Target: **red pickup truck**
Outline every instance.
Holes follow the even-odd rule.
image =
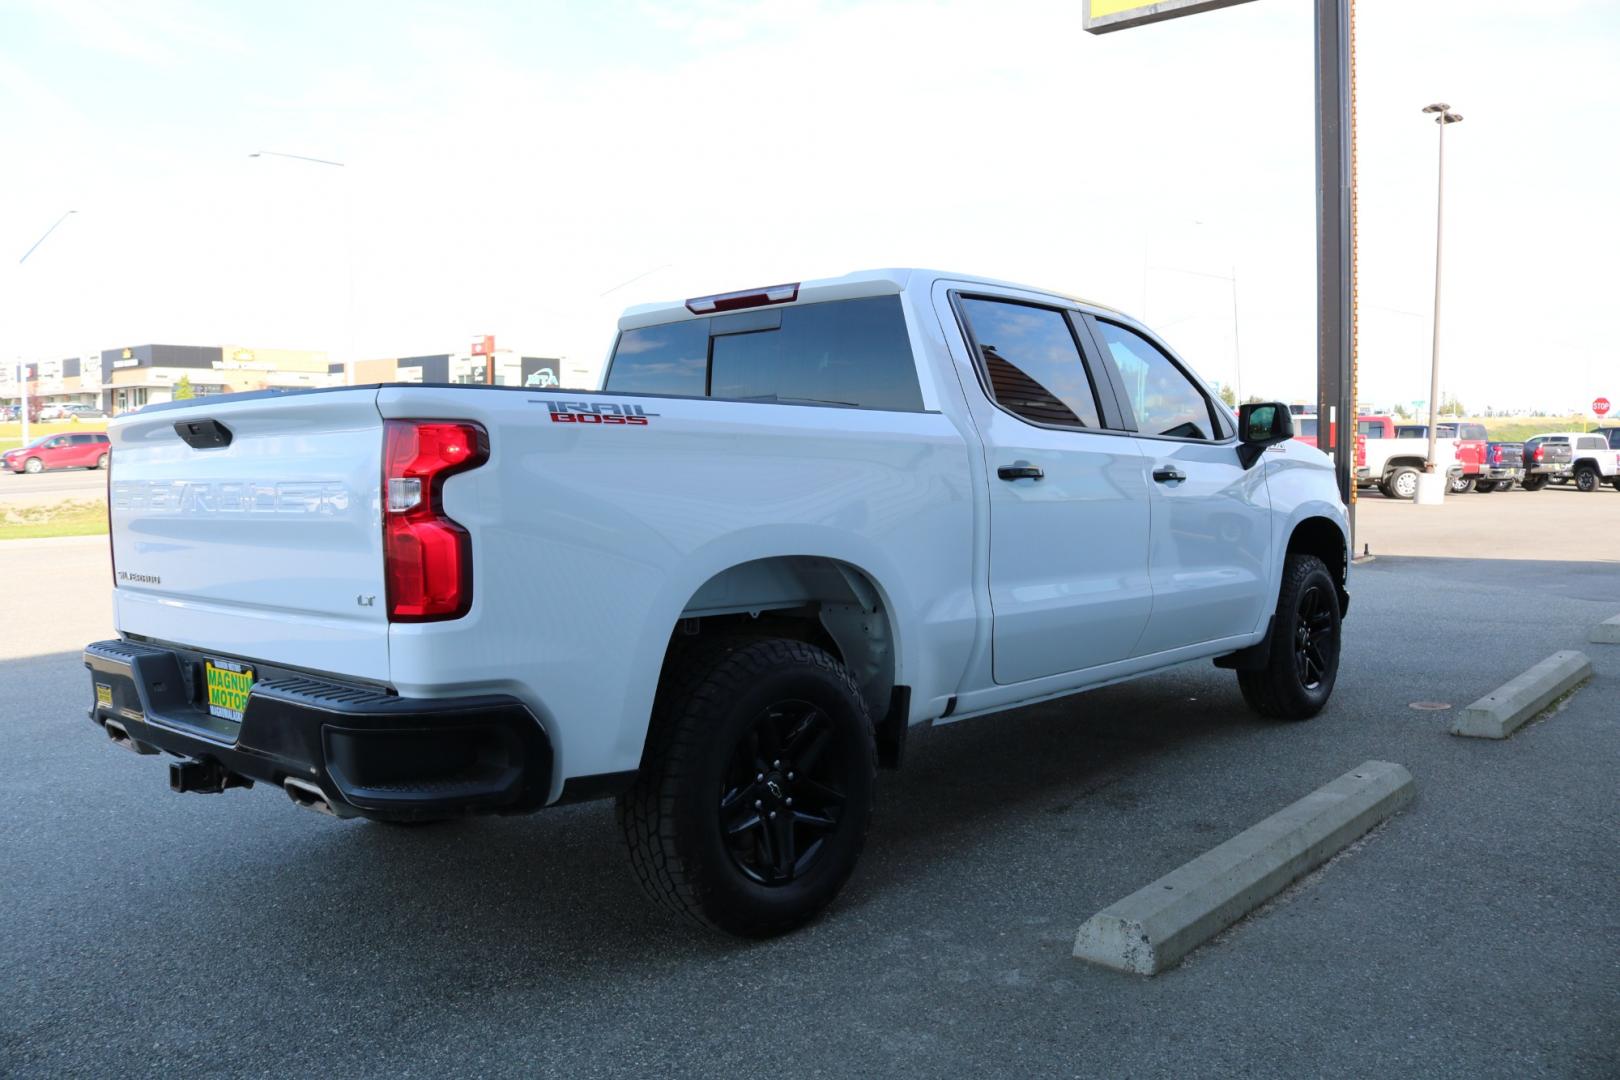
[[[1463,467],[1461,473],[1453,475],[1449,486],[1452,493],[1463,493],[1471,490],[1486,473],[1486,445],[1489,440],[1485,427],[1481,424],[1457,420],[1442,420],[1437,425],[1437,441],[1450,443],[1454,449],[1456,462]],[[1427,424],[1401,424],[1396,426],[1394,437],[1426,439],[1428,435]]]

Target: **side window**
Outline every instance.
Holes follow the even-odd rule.
[[[890,295],[781,308],[779,325],[761,327],[757,315],[775,315],[769,311],[712,318],[710,393],[713,397],[843,405],[873,410],[921,411],[921,391],[899,296]]]
[[[1578,448],[1581,449],[1602,449],[1606,448],[1606,444],[1603,439],[1594,437],[1580,438]]]
[[[616,346],[605,386],[605,390],[631,394],[642,393],[697,397],[705,397],[708,359],[708,319],[692,320],[623,331]]]
[[[45,449],[58,449],[66,447],[69,442],[67,436],[57,436],[45,444]]]
[[[1464,424],[1462,428],[1464,435],[1462,437],[1473,440],[1488,440],[1488,435],[1486,429],[1483,425],[1475,424]]]
[[[1210,405],[1200,389],[1159,349],[1140,335],[1119,325],[1099,320],[1096,325],[1122,377],[1124,389],[1141,434],[1209,440],[1213,430]]]
[[[960,303],[979,353],[993,398],[1005,409],[1031,422],[1081,428],[1102,427],[1095,392],[1066,316],[1058,309],[980,298],[963,298]]]
[[[71,442],[75,445],[88,445],[93,443],[97,440],[93,434],[75,434],[71,436]]]

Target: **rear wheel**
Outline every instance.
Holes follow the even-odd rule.
[[[103,470],[107,468],[109,460],[109,454],[103,453],[98,458],[95,468]]]
[[[1540,491],[1548,482],[1548,477],[1543,474],[1530,474],[1525,476],[1522,482],[1522,486],[1523,490],[1530,492]]]
[[[43,471],[44,466],[42,460],[36,457],[29,457],[25,463],[25,471],[30,474],[37,474]]]
[[[1498,491],[1506,492],[1512,489],[1515,485],[1515,480],[1511,479],[1508,479],[1497,482],[1496,486]]]
[[[1591,492],[1597,490],[1600,478],[1596,470],[1588,466],[1582,466],[1576,470],[1574,480],[1576,488],[1582,492]]]
[[[787,932],[807,922],[833,899],[855,868],[870,820],[877,759],[872,726],[865,704],[848,672],[824,650],[796,640],[767,639],[728,643],[671,666],[659,698],[637,782],[616,804],[635,875],[659,903],[709,926],[741,936],[764,937]]]
[[[1475,485],[1475,491],[1479,493],[1491,493],[1497,490],[1497,482],[1488,480],[1480,480]]]
[[[1453,494],[1461,494],[1466,493],[1472,490],[1475,484],[1475,480],[1459,476],[1449,480],[1449,491]]]
[[[1415,468],[1408,466],[1400,466],[1395,469],[1386,480],[1384,488],[1386,494],[1396,499],[1411,500],[1415,498],[1419,474]]]
[[[1247,704],[1256,712],[1269,718],[1296,721],[1314,717],[1327,703],[1335,682],[1339,659],[1341,614],[1336,586],[1324,563],[1315,556],[1297,553],[1288,555],[1271,632],[1266,666],[1258,670],[1237,672],[1240,689]]]

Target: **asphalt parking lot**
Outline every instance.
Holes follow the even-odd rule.
[[[787,939],[747,945],[684,928],[644,903],[628,870],[609,804],[592,805],[404,831],[299,812],[278,791],[172,796],[162,763],[113,748],[84,717],[90,690],[76,649],[110,631],[104,539],[9,542],[0,554],[14,616],[0,630],[0,727],[13,741],[0,767],[0,994],[0,1074],[674,1075],[873,1076],[1613,1076],[1620,1072],[1620,647],[1586,644],[1589,626],[1620,611],[1620,554],[1607,493],[1462,496],[1441,513],[1516,555],[1459,558],[1427,509],[1366,499],[1360,528],[1378,559],[1355,568],[1339,687],[1326,713],[1305,725],[1276,726],[1247,715],[1231,675],[1203,663],[1089,695],[913,734],[906,770],[885,776],[873,835],[857,878],[826,918]],[[1077,925],[1094,912],[1371,757],[1404,763],[1418,780],[1416,804],[1169,973],[1149,980],[1083,965],[1069,957]],[[1415,700],[1465,705],[1551,651],[1586,650],[1597,676],[1556,712],[1501,743],[1452,738],[1445,713],[1412,710]],[[1526,537],[1547,512],[1610,540],[1597,557]]]

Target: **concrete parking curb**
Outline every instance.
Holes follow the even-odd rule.
[[[1078,930],[1074,957],[1129,973],[1153,975],[1172,967],[1194,949],[1327,860],[1411,801],[1415,794],[1415,781],[1402,765],[1378,761],[1369,761],[1088,919]]]
[[[1594,643],[1620,644],[1620,614],[1598,624],[1591,630],[1590,641]]]
[[[1565,693],[1579,686],[1592,676],[1591,662],[1582,652],[1564,649],[1554,654],[1457,713],[1451,731],[1452,735],[1497,739],[1505,738]]]

